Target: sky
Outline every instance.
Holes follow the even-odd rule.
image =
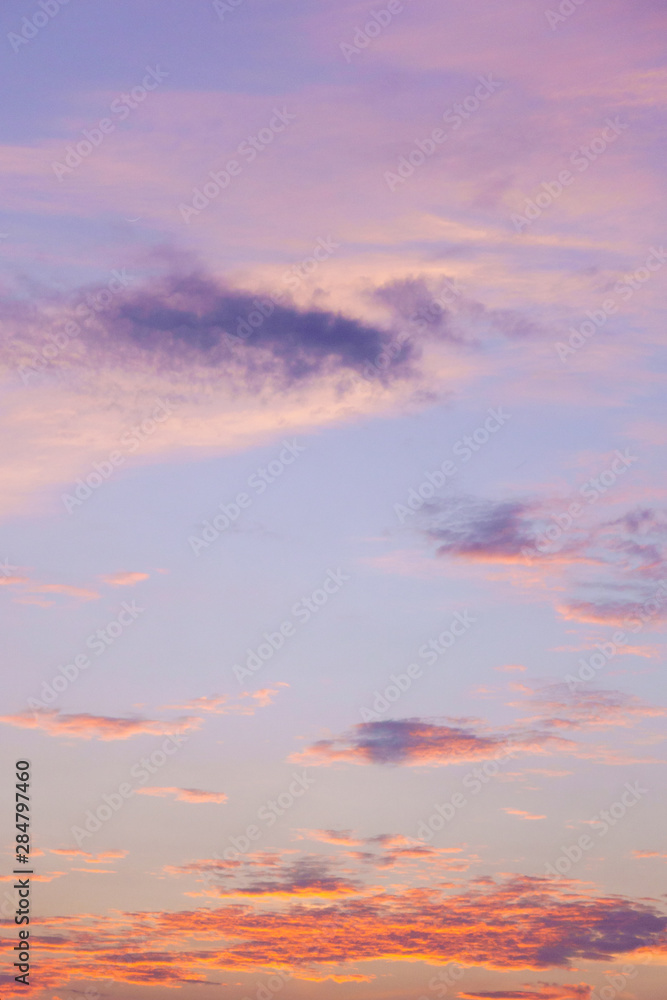
[[[666,12],[659,0],[377,0],[131,0],[5,0],[0,15],[4,101],[0,110],[0,401],[0,594],[6,679],[1,708],[2,996],[48,1000],[272,1000],[662,1000],[667,942],[664,884],[665,644],[667,585],[664,389]],[[30,924],[19,937],[15,831],[19,762],[29,763]],[[29,973],[12,965],[29,940]]]

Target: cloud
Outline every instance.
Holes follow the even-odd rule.
[[[596,601],[572,601],[557,605],[557,610],[564,619],[584,623],[599,624],[608,626],[613,625],[626,628],[648,622],[657,616],[652,608],[651,596],[647,595],[645,600],[641,602],[635,600],[621,601],[600,600]],[[662,609],[666,599],[664,592],[656,601],[656,609],[660,609],[659,619],[664,619],[665,615]],[[638,631],[637,627],[633,627],[631,631]]]
[[[61,871],[53,871],[55,872],[43,873],[29,876],[32,881],[46,882],[50,882],[58,878],[65,876],[68,873]],[[15,873],[14,875],[0,876],[0,881],[15,882],[17,877]],[[34,855],[34,851],[30,853]]]
[[[87,739],[96,738],[104,741],[121,740],[143,735],[167,735],[186,732],[200,727],[202,719],[194,717],[185,717],[168,721],[153,720],[142,718],[125,718],[98,716],[85,713],[66,715],[57,710],[37,710],[0,717],[0,722],[14,727],[41,730],[54,737]]]
[[[165,707],[170,709],[201,712],[222,715],[230,714],[253,715],[257,708],[269,706],[282,687],[290,687],[287,682],[276,682],[275,686],[259,689],[254,692],[242,692],[237,699],[227,695],[213,695],[196,698],[182,705],[169,705]]]
[[[390,878],[395,889],[398,876],[413,885],[423,879],[437,880],[445,873],[464,873],[481,860],[477,855],[465,856],[462,848],[435,848],[401,835],[384,834],[364,839],[348,837],[331,841],[326,838],[326,831],[299,831],[296,839],[311,839],[347,848],[338,854],[324,855],[287,849],[251,852],[231,861],[205,859],[192,861],[180,866],[165,866],[164,871],[173,876],[193,875],[203,885],[202,889],[185,893],[191,896],[305,896],[320,897],[356,894],[367,895],[380,887],[369,884],[369,872],[375,881]],[[367,850],[350,850],[350,846],[366,846]]]
[[[634,721],[665,716],[665,709],[645,704],[635,696],[612,690],[589,689],[582,685],[572,692],[565,683],[545,685],[536,690],[524,684],[513,683],[509,687],[527,697],[509,703],[512,707],[530,708],[531,714],[518,720],[504,731],[495,732],[480,720],[460,719],[391,719],[357,724],[341,736],[320,740],[289,758],[293,762],[317,766],[328,766],[338,762],[365,765],[443,766],[518,754],[563,754],[610,763],[632,762],[629,758],[619,757],[604,748],[592,748],[559,735],[564,732],[580,733],[618,726],[630,726]],[[336,831],[319,831],[320,840],[328,836],[332,843]],[[545,817],[507,810],[528,819],[540,819]],[[340,836],[345,837],[350,831],[342,831]]]
[[[84,601],[96,600],[100,598],[100,594],[96,591],[63,584],[43,584],[28,588],[30,593],[41,594],[61,594],[78,598]]]
[[[665,715],[665,709],[645,704],[638,697],[618,691],[593,689],[582,686],[571,692],[567,685],[559,683],[542,687],[526,702],[537,711],[535,715],[520,721],[551,730],[568,730],[606,728],[616,726],[627,726],[638,720]]]
[[[360,846],[367,842],[363,839],[356,838],[351,830],[299,830],[297,834],[298,839],[308,839],[341,846]]]
[[[150,578],[149,574],[141,572],[118,572],[113,574],[102,576],[101,579],[107,584],[114,587],[123,586],[134,586],[138,583]]]
[[[53,360],[55,368],[76,369],[96,364],[154,369],[205,368],[208,372],[258,389],[269,384],[284,390],[297,383],[337,371],[360,371],[395,343],[392,333],[341,313],[315,308],[299,308],[284,297],[236,289],[198,269],[174,271],[158,278],[145,279],[141,287],[119,291],[105,309],[90,317],[85,341],[78,342],[76,352],[62,350]],[[30,312],[17,302],[5,307],[5,320],[10,314],[17,334],[5,348],[5,362],[12,367],[28,366],[36,335],[43,337],[34,315],[51,313],[49,327],[58,321],[76,320],[74,310],[81,293],[76,291],[70,298],[37,303]],[[410,362],[417,357],[416,347],[404,342],[396,347],[389,365],[375,373],[381,381],[410,375]]]
[[[360,893],[364,888],[361,882],[343,876],[335,872],[335,862],[317,855],[307,855],[290,862],[277,862],[270,866],[265,874],[250,877],[247,868],[241,871],[233,870],[217,873],[221,884],[216,885],[212,893],[217,896],[276,897],[281,898],[298,896],[318,898],[329,898]]]
[[[424,530],[428,538],[437,544],[437,555],[444,555],[489,561],[517,561],[526,558],[522,551],[530,546],[534,535],[533,524],[529,516],[534,508],[530,505],[520,501],[493,502],[480,500],[451,498],[430,504],[426,511],[427,523]]]
[[[145,786],[134,790],[138,794],[161,797],[173,796],[178,801],[196,803],[222,803],[228,801],[228,796],[223,793],[212,792],[194,788],[162,787],[157,787]]]
[[[517,816],[525,820],[530,820],[530,821],[546,819],[546,815],[542,814],[534,814],[521,810],[506,807],[502,810],[507,814]]]
[[[117,874],[117,870],[103,869],[91,869],[75,867],[70,870],[76,872],[88,874],[98,875],[105,874]]]
[[[43,599],[40,595],[61,595],[74,598],[84,602],[99,599],[101,595],[95,590],[60,583],[48,584],[32,583],[28,577],[14,576],[5,577],[0,575],[0,585],[18,587],[18,594],[14,599],[16,603],[29,604],[44,607],[50,607],[55,602]]]
[[[580,520],[561,513],[568,505],[564,500],[515,500],[493,501],[460,496],[433,499],[418,513],[416,524],[423,536],[436,546],[436,556],[525,568],[526,577],[512,577],[519,585],[553,590],[555,607],[564,618],[584,622],[622,625],[633,632],[640,630],[648,621],[667,618],[667,594],[661,582],[667,571],[667,513],[647,507],[637,507],[616,518],[591,523],[582,514]],[[569,599],[563,599],[562,592],[567,587],[576,593]],[[561,526],[563,515],[569,517],[569,527]],[[579,596],[576,592],[595,592],[593,596]],[[561,522],[553,523],[558,514]]]
[[[52,607],[55,602],[44,599],[42,595],[61,595],[73,598],[83,602],[100,599],[100,593],[94,589],[59,583],[40,583],[32,581],[28,576],[23,576],[0,573],[0,585],[16,588],[18,592],[14,599],[16,603],[29,604],[44,607]]]
[[[414,766],[435,766],[487,759],[496,755],[502,750],[530,753],[543,753],[547,747],[567,748],[572,745],[544,733],[526,730],[520,734],[507,734],[486,735],[477,733],[469,726],[457,724],[451,725],[417,719],[402,719],[357,724],[343,737],[318,741],[309,748],[292,756],[291,760],[298,763],[331,764],[338,761],[359,764],[402,764]],[[461,720],[450,720],[455,723]]]
[[[90,864],[96,864],[103,863],[107,861],[125,858],[129,854],[129,850],[113,850],[101,852],[96,855],[88,854],[90,853],[79,849],[67,848],[65,849],[49,849],[49,852],[57,855],[85,858],[86,862]]]
[[[418,341],[399,341],[395,332],[365,319],[356,305],[347,301],[345,310],[293,303],[275,290],[238,290],[190,263],[183,265],[174,252],[165,252],[143,262],[146,272],[168,271],[163,277],[146,277],[116,295],[106,308],[83,319],[77,311],[90,289],[76,289],[68,295],[32,290],[29,305],[24,292],[0,308],[0,374],[4,374],[3,403],[8,434],[0,447],[0,514],[61,506],[63,492],[73,493],[78,478],[85,478],[114,451],[121,454],[113,475],[122,476],[131,464],[187,456],[231,453],[268,444],[287,435],[353,420],[359,416],[395,413],[410,403],[429,406],[441,391],[441,377],[455,381],[463,365],[423,364]],[[133,433],[147,421],[152,421],[151,433]],[[31,459],[36,453],[44,458],[37,464]],[[53,335],[62,346],[54,349]]]
[[[401,325],[409,324],[408,328],[430,339],[477,346],[494,334],[510,338],[517,338],[538,335],[543,332],[539,325],[520,312],[508,309],[489,309],[483,304],[468,297],[447,278],[442,275],[439,282],[427,275],[393,280],[375,289],[372,294],[373,299],[388,308],[393,318]]]
[[[451,857],[451,855],[462,855],[463,847],[436,848],[425,845],[422,841],[399,834],[381,834],[364,838],[356,836],[349,830],[298,830],[295,838],[301,840],[306,839],[346,848],[367,848],[363,850],[345,850],[344,855],[362,866],[362,870],[370,866],[378,870],[388,870],[394,868],[410,869],[413,874],[418,871],[421,864],[425,864],[431,875],[439,871],[456,872],[467,872],[471,865],[479,861],[478,856],[458,857]]]
[[[562,984],[539,982],[532,989],[526,984],[527,989],[515,990],[509,990],[473,992],[464,991],[459,993],[460,1000],[589,1000],[593,988],[587,984]]]
[[[315,909],[308,901],[279,901],[267,908],[260,905],[263,885],[257,885],[257,901],[181,911],[46,917],[42,919],[42,985],[57,985],[68,977],[167,987],[187,978],[203,982],[222,969],[251,972],[283,969],[299,979],[322,980],[332,974],[348,974],[354,962],[425,962],[440,966],[455,961],[467,966],[500,971],[566,969],[585,961],[606,963],[649,951],[656,956],[667,956],[665,941],[667,920],[651,900],[634,900],[618,895],[591,895],[545,879],[519,876],[499,882],[486,877],[447,891],[429,884],[423,888],[343,894],[327,899]],[[295,867],[287,889],[328,878],[321,868]],[[118,943],[122,938],[124,961],[118,963]]]

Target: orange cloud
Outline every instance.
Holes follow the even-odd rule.
[[[85,858],[86,862],[90,864],[95,864],[102,863],[109,860],[113,860],[125,858],[129,854],[129,850],[115,850],[105,851],[95,855],[90,854],[80,849],[69,848],[65,849],[49,849],[49,853],[63,856],[80,857]]]
[[[92,869],[75,867],[71,869],[73,872],[77,872],[89,874],[117,874],[117,870],[101,869]]]
[[[30,876],[31,881],[50,882],[58,878],[65,876],[68,873],[61,871],[55,871],[48,873],[43,873]],[[9,875],[0,876],[0,881],[15,882],[18,876],[15,874]]]
[[[526,820],[541,820],[546,818],[546,815],[532,814],[528,812],[516,809],[510,808],[504,808],[504,812],[510,815],[514,815]]]
[[[652,901],[613,896],[593,896],[580,887],[524,875],[499,883],[485,876],[474,880],[468,887],[446,890],[432,886],[389,892],[346,894],[316,904],[298,899],[286,905],[235,904],[175,912],[137,912],[107,916],[42,917],[40,986],[59,986],[70,978],[172,988],[184,982],[212,982],[222,969],[243,972],[289,971],[296,979],[321,981],[333,975],[356,974],[351,963],[377,961],[427,962],[437,966],[456,961],[463,965],[499,971],[569,968],[583,961],[603,962],[649,952],[658,960],[667,958],[666,919]],[[557,1000],[548,994],[538,1000]],[[122,944],[123,962],[117,962]]]
[[[228,800],[228,796],[223,793],[216,793],[193,788],[188,788],[147,786],[135,789],[135,793],[159,797],[175,796],[177,801],[200,803],[223,803]]]

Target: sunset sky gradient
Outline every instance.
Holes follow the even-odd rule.
[[[1,708],[3,997],[27,994],[14,980],[13,761],[30,760],[33,852],[31,996],[38,1000],[191,1000],[211,996],[263,1000],[664,1000],[667,939],[664,881],[665,688],[660,675],[667,619],[667,489],[664,483],[667,253],[664,199],[667,11],[660,0],[378,0],[195,0],[5,0],[1,13],[3,56],[0,356],[5,433],[0,444],[0,576],[6,680]]]

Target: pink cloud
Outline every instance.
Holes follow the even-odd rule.
[[[36,594],[61,594],[78,598],[84,601],[96,600],[100,598],[100,594],[95,591],[63,584],[44,584],[29,588],[30,592]]]
[[[545,819],[547,815],[541,814],[534,814],[521,810],[510,808],[504,808],[503,811],[510,815],[517,816],[523,819],[532,821]]]
[[[39,710],[32,712],[27,712],[0,717],[0,722],[19,728],[39,729],[54,737],[89,739],[96,738],[104,741],[121,740],[143,735],[168,735],[200,728],[202,720],[196,717],[184,717],[169,721],[153,720],[142,718],[124,718],[97,716],[85,713],[69,715],[63,714],[56,710]]]
[[[277,682],[274,686],[261,689],[251,693],[245,691],[236,699],[229,695],[213,695],[196,698],[184,704],[164,706],[168,708],[189,711],[205,712],[222,715],[230,714],[253,715],[256,709],[270,705],[281,687],[290,687],[286,682]]]
[[[150,578],[149,574],[141,572],[118,572],[113,574],[102,576],[102,580],[107,584],[114,587],[123,586],[134,586],[138,583]]]

